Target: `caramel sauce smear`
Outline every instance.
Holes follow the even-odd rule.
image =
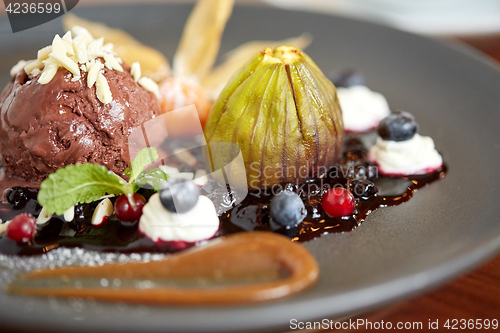
[[[317,262],[304,246],[291,241],[286,237],[268,232],[237,233],[211,241],[204,245],[176,254],[171,255],[159,261],[110,264],[98,267],[72,266],[28,272],[22,275],[6,288],[9,293],[28,296],[81,297],[91,297],[103,301],[118,301],[162,305],[221,305],[244,304],[274,300],[297,293],[313,285],[318,280],[319,270]],[[104,279],[108,281],[121,281],[118,286],[99,283]]]

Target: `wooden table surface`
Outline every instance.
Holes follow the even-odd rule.
[[[434,322],[438,319],[439,329],[433,331],[451,331],[442,327],[447,320],[459,319],[490,319],[496,319],[500,322],[500,254],[472,271],[463,275],[449,283],[425,294],[366,313],[355,316],[352,320],[363,319],[372,322],[391,322],[394,328],[398,322],[423,322],[423,331],[427,331],[429,321]],[[475,37],[459,38],[464,42],[482,51],[500,63],[500,34],[483,37]],[[323,332],[349,331],[353,329],[324,330]],[[373,330],[364,328],[355,330],[357,332],[372,332]]]

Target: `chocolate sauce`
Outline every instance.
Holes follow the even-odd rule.
[[[314,239],[326,233],[345,232],[355,229],[376,209],[400,204],[409,200],[417,190],[445,176],[446,170],[445,166],[430,174],[393,178],[379,175],[376,167],[367,161],[367,150],[360,137],[351,137],[346,139],[343,154],[339,164],[320,177],[302,184],[279,184],[268,190],[250,192],[242,201],[238,199],[238,192],[221,187],[214,182],[203,187],[202,194],[207,195],[214,203],[219,214],[221,225],[217,237],[243,231],[272,230],[270,224],[269,204],[273,195],[282,190],[291,190],[299,194],[304,201],[307,211],[306,217],[296,228],[273,230],[289,237],[294,241],[302,242]],[[54,216],[47,223],[38,226],[36,236],[29,243],[16,243],[4,235],[0,237],[0,252],[8,254],[30,255],[43,253],[59,247],[81,247],[86,249],[99,251],[138,252],[176,252],[191,245],[183,242],[156,244],[138,231],[137,223],[124,223],[112,217],[99,227],[91,224],[91,216],[97,203],[83,205],[77,205],[75,209],[75,219],[71,222],[65,222],[62,216]],[[355,187],[356,209],[353,215],[334,219],[324,212],[321,203],[322,196],[327,190],[336,186],[347,187],[349,182],[359,182],[367,188]],[[41,209],[36,200],[37,190],[33,188],[18,188],[7,190],[6,202],[0,203],[0,218],[4,221],[9,220],[21,212],[26,212],[38,216]],[[153,192],[141,189],[143,195],[148,198]]]
[[[221,235],[242,231],[251,231],[260,230],[271,231],[270,221],[269,206],[272,197],[281,189],[291,190],[300,195],[308,212],[305,218],[296,228],[273,230],[286,235],[294,241],[304,242],[319,237],[323,234],[329,233],[348,232],[358,227],[371,213],[380,208],[398,205],[410,200],[416,191],[445,176],[446,170],[446,165],[431,174],[407,176],[395,178],[391,177],[376,177],[371,178],[367,176],[362,179],[371,181],[377,187],[377,193],[369,196],[356,198],[356,208],[354,214],[340,218],[333,218],[324,211],[321,204],[321,200],[326,191],[337,186],[346,187],[349,180],[356,179],[352,171],[355,167],[351,169],[347,165],[352,159],[345,164],[334,168],[322,178],[316,179],[304,184],[282,184],[276,187],[276,191],[271,190],[260,192],[250,192],[246,198],[238,205],[220,216],[221,226],[219,233]],[[367,164],[365,156],[362,160],[363,170],[370,170],[371,165]],[[208,196],[215,202],[217,207],[217,197]]]

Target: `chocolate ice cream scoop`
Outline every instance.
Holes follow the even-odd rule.
[[[87,73],[83,71],[79,80],[74,80],[73,75],[64,68],[59,68],[51,81],[43,85],[38,82],[40,75],[27,75],[24,70],[20,70],[0,95],[0,148],[2,161],[8,175],[21,177],[27,180],[41,181],[57,169],[70,164],[89,162],[101,164],[120,175],[128,166],[129,157],[128,144],[128,136],[134,128],[161,113],[158,102],[154,95],[136,82],[131,75],[129,65],[122,64],[123,72],[105,68],[101,71],[108,83],[112,96],[111,102],[104,104],[97,98],[95,85],[87,87]]]

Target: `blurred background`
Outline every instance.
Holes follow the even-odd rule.
[[[438,37],[459,39],[480,49],[500,60],[500,0],[265,0],[265,2],[284,8],[296,9],[341,15],[388,25],[405,31]]]
[[[236,3],[241,3],[249,5],[270,5],[287,9],[308,11],[334,14],[379,23],[410,32],[442,38],[458,39],[483,51],[497,59],[500,59],[500,0],[236,0]],[[193,3],[195,0],[80,0],[78,6],[115,3],[120,4],[127,3],[164,2]],[[5,14],[4,2],[0,2],[0,11]]]
[[[418,33],[434,35],[461,35],[468,36],[472,35],[491,34],[500,32],[500,1],[495,0],[372,0],[265,0],[274,5],[311,11],[334,13],[387,24],[400,29]]]

